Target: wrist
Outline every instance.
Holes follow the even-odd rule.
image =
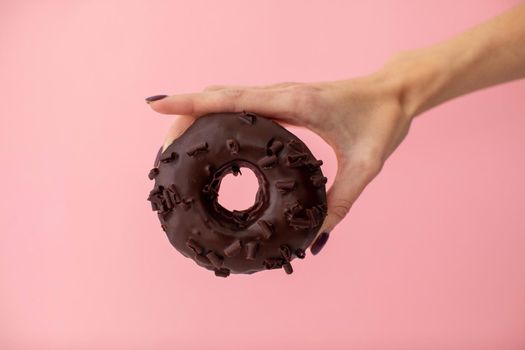
[[[469,70],[479,55],[477,49],[465,50],[461,49],[461,43],[445,42],[431,47],[401,52],[391,57],[381,70],[397,82],[399,103],[405,115],[411,119],[432,108],[465,92],[465,84]]]
[[[405,116],[410,120],[430,108],[430,106],[446,85],[449,78],[442,70],[438,57],[429,53],[424,49],[400,52],[391,57],[381,69],[382,74],[396,82],[397,90],[397,95],[400,106]]]

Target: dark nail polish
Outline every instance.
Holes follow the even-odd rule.
[[[148,103],[149,103],[163,99],[164,98],[168,96],[166,95],[155,95],[153,96],[148,97],[144,100]]]
[[[318,237],[314,243],[312,245],[310,249],[311,253],[314,255],[318,254],[325,245],[329,237],[329,232],[322,232]]]
[[[160,163],[160,159],[162,152],[163,146],[161,146],[158,152],[154,162],[154,167],[158,167],[159,161]]]

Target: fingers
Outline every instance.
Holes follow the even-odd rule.
[[[205,88],[203,92],[199,93],[179,94],[170,96],[162,95],[151,96],[145,100],[155,111],[165,114],[175,114],[179,116],[169,130],[164,142],[163,151],[192,124],[196,117],[215,112],[234,112],[249,111],[270,117],[278,117],[280,123],[284,126],[294,125],[287,116],[292,113],[296,96],[290,90],[277,89],[299,84],[294,82],[284,82],[266,86],[244,87],[236,85],[232,86],[222,85],[212,85]]]
[[[289,114],[293,109],[293,94],[286,90],[249,89],[229,89],[215,90],[197,93],[175,94],[148,104],[158,113],[168,114],[191,115],[196,117],[215,112],[240,112],[244,110],[268,116],[277,115],[281,116]]]
[[[167,134],[161,151],[162,152],[169,147],[173,141],[181,135],[197,118],[197,117],[189,115],[177,115]],[[289,124],[281,120],[278,120],[277,123],[289,127],[294,125]]]
[[[186,115],[181,115],[176,117],[173,124],[170,127],[166,136],[162,150],[162,152],[169,147],[173,141],[177,138],[193,123],[196,118],[192,116]]]
[[[381,162],[369,159],[355,159],[346,163],[341,161],[333,184],[327,193],[327,202],[328,210],[327,215],[316,237],[313,241],[310,247],[312,254],[317,254],[327,241],[331,230],[342,221],[349,211],[353,204],[368,184],[379,172],[382,166]]]
[[[281,82],[279,83],[267,85],[253,86],[231,85],[211,85],[204,88],[203,91],[212,91],[226,89],[248,89],[246,88],[255,89],[265,89],[282,88],[294,85],[298,85],[301,83],[295,82]]]
[[[252,87],[237,85],[211,85],[206,87],[202,90],[202,91],[206,92],[219,90],[228,89],[226,88],[233,89],[245,89],[250,88],[252,89],[261,88],[257,86],[250,86]]]

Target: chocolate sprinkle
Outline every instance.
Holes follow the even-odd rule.
[[[296,139],[292,139],[288,141],[287,146],[294,150],[298,152],[303,152],[305,149],[304,143]]]
[[[238,165],[234,163],[233,165],[232,163],[232,172],[234,176],[236,176],[240,174],[241,176],[242,174],[242,173],[239,166]]]
[[[316,207],[311,207],[313,208],[307,208],[305,211],[310,222],[311,227],[316,227],[320,225],[321,221],[324,216],[320,210]]]
[[[296,230],[307,229],[311,227],[310,222],[311,221],[305,218],[299,218],[295,217],[291,219],[289,223],[291,227]]]
[[[194,260],[204,265],[208,265],[206,266],[212,265],[210,261],[206,256],[200,255],[195,255]]]
[[[213,266],[219,269],[222,267],[224,259],[216,254],[215,252],[211,251],[207,253],[206,256],[209,260]]]
[[[261,167],[266,169],[274,166],[277,164],[278,160],[277,156],[273,155],[269,156],[266,156],[262,158],[258,161],[258,163]]]
[[[240,119],[246,123],[251,125],[254,124],[256,118],[256,114],[244,111],[243,111],[239,118]]]
[[[171,199],[169,192],[170,191],[163,191],[162,193],[163,199],[164,197],[165,204],[168,209],[173,209],[175,204]]]
[[[153,180],[159,173],[159,169],[157,168],[152,168],[149,173],[148,176],[150,180]]]
[[[271,145],[270,149],[274,155],[275,154],[278,155],[281,150],[282,150],[284,146],[282,142],[277,140]]]
[[[291,264],[289,263],[291,262],[287,262],[283,264],[283,268],[284,270],[287,274],[291,274],[293,273],[293,269]]]
[[[171,184],[168,188],[168,193],[174,203],[178,204],[181,202],[181,198],[174,184]]]
[[[199,153],[208,151],[208,143],[206,142],[201,142],[191,147],[186,153],[190,156],[194,156]]]
[[[176,152],[172,152],[167,156],[162,158],[159,160],[163,163],[168,163],[174,161],[178,158],[178,154]]]
[[[222,269],[218,269],[214,270],[215,276],[222,277],[228,277],[230,274],[230,270],[226,268],[220,268]]]
[[[245,244],[246,254],[246,259],[251,260],[255,260],[255,258],[256,258],[259,246],[259,243],[256,241],[252,241]]]
[[[186,246],[192,250],[195,254],[200,254],[203,252],[203,248],[193,239],[190,236],[186,242]]]
[[[193,198],[186,198],[182,200],[183,206],[184,209],[187,210],[191,208],[193,202]]]
[[[279,180],[275,182],[275,186],[279,191],[282,195],[283,194],[287,193],[291,191],[295,188],[296,181],[293,179],[282,179],[284,180]]]
[[[229,257],[232,257],[238,255],[242,248],[241,243],[239,239],[236,239],[228,246],[224,249],[224,254]]]
[[[310,178],[314,186],[319,187],[324,186],[327,182],[327,178],[321,175],[312,175]]]
[[[148,197],[148,199],[151,203],[152,210],[157,211],[161,213],[164,213],[171,210],[173,208],[169,206],[168,207],[168,202],[167,204],[165,198],[163,195],[164,187],[160,185],[157,189],[153,189],[150,193]]]
[[[229,139],[226,141],[227,147],[232,155],[237,155],[239,151],[240,147],[238,141],[234,139]]]
[[[282,268],[283,265],[286,261],[282,258],[278,257],[280,258],[268,258],[263,261],[263,265],[264,265],[266,269],[273,269]]]
[[[271,144],[267,149],[267,154],[270,155],[278,155],[283,148],[284,146],[282,142],[278,140],[272,140]]]
[[[285,208],[284,211],[285,216],[290,219],[295,216],[299,213],[303,211],[303,207],[296,199],[296,201],[289,203],[287,203]]]
[[[321,160],[311,160],[311,161],[306,164],[306,166],[310,169],[308,170],[314,171],[318,169],[322,164],[323,166],[323,161]]]
[[[291,250],[289,246],[285,244],[284,244],[280,246],[280,251],[282,256],[286,261],[290,261],[292,256]]]
[[[309,155],[306,153],[290,153],[286,158],[285,164],[290,167],[299,167],[305,165]]]
[[[305,250],[298,248],[297,250],[296,248],[295,255],[300,259],[304,259],[306,255]]]
[[[262,238],[266,240],[270,238],[272,235],[274,231],[274,229],[273,225],[269,222],[265,220],[259,220],[257,223],[261,229],[262,234]]]

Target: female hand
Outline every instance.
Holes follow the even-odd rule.
[[[312,253],[317,254],[327,241],[330,232],[347,214],[353,204],[365,187],[380,171],[385,161],[407,134],[411,119],[405,115],[401,105],[399,84],[384,74],[379,72],[368,76],[331,82],[303,83],[288,82],[265,86],[211,86],[198,93],[179,94],[168,96],[162,95],[152,96],[146,100],[154,110],[160,113],[178,115],[168,133],[163,149],[166,149],[197,117],[214,112],[239,112],[244,110],[275,119],[279,122],[309,128],[325,140],[334,150],[338,164],[337,173],[333,184],[327,193],[328,214],[316,238],[310,247]]]
[[[347,80],[310,83],[283,83],[266,86],[212,86],[199,93],[151,96],[146,100],[154,110],[161,113],[178,115],[166,138],[164,149],[191,124],[194,119],[207,113],[251,111],[285,123],[306,127],[318,134],[332,147],[337,157],[338,167],[335,180],[328,192],[328,214],[310,249],[313,254],[317,254],[327,241],[330,232],[346,215],[367,184],[378,174],[386,160],[406,136],[413,118],[427,110],[454,98],[480,89],[525,77],[525,47],[522,42],[525,35],[525,4],[521,4],[483,23],[447,40],[425,48],[402,52],[393,56],[382,69],[370,75]]]

